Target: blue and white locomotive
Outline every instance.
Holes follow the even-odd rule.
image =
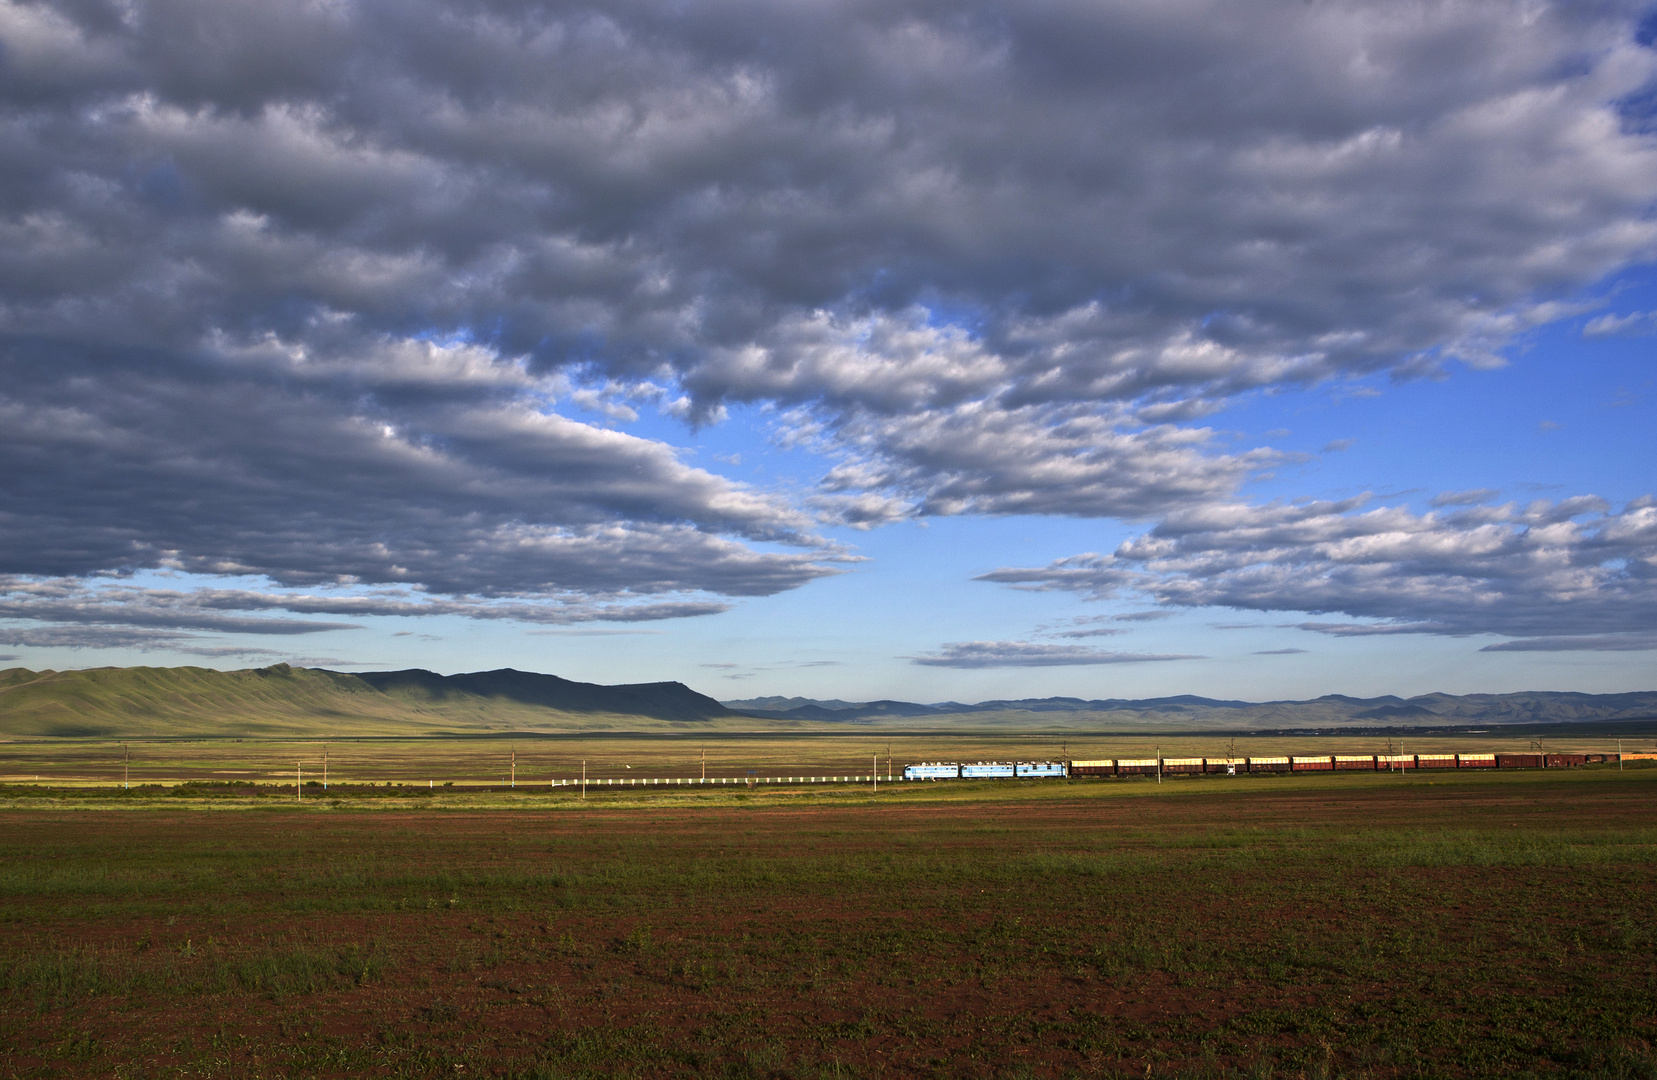
[[[1064,762],[1035,762],[922,763],[905,766],[903,776],[905,780],[1035,778],[1061,778],[1069,775]]]

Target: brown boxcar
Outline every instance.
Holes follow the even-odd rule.
[[[1291,763],[1289,757],[1249,757],[1247,763],[1249,772],[1283,772],[1290,771]]]
[[[1164,773],[1173,773],[1182,774],[1203,772],[1204,758],[1164,758],[1162,764]]]
[[[1453,769],[1457,767],[1457,757],[1453,754],[1446,755],[1417,755],[1417,767],[1424,769],[1433,768],[1440,768]]]
[[[1070,774],[1074,776],[1107,776],[1115,774],[1115,759],[1103,759],[1101,760],[1082,760],[1070,762]]]
[[[1545,767],[1567,767],[1578,766],[1586,764],[1586,756],[1579,754],[1546,754],[1544,758]]]
[[[1414,755],[1376,755],[1376,770],[1381,771],[1396,771],[1415,768],[1416,764]]]
[[[1496,754],[1459,754],[1457,758],[1458,768],[1493,768],[1497,766]]]
[[[1333,759],[1333,769],[1338,770],[1362,770],[1373,771],[1376,766],[1376,759],[1374,755],[1336,755]]]
[[[1299,772],[1306,771],[1328,771],[1333,769],[1333,757],[1291,757],[1291,771]]]
[[[1542,768],[1545,764],[1543,755],[1535,754],[1505,754],[1497,753],[1496,758],[1497,768]]]
[[[1153,775],[1157,773],[1158,759],[1116,759],[1116,775]]]
[[[1237,759],[1205,758],[1204,771],[1211,774],[1221,774],[1234,773],[1243,763]]]

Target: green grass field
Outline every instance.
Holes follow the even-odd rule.
[[[190,780],[291,785],[299,761],[305,777],[320,779],[322,758],[328,757],[330,782],[469,786],[507,783],[515,756],[517,781],[526,787],[580,776],[584,760],[590,778],[700,777],[705,759],[707,776],[868,774],[876,763],[900,773],[905,762],[1128,757],[1199,756],[1356,753],[1523,752],[1531,747],[1529,738],[1498,733],[1414,738],[1367,736],[1229,737],[1217,735],[930,734],[830,733],[782,736],[772,733],[706,732],[695,735],[565,735],[553,737],[361,738],[329,741],[270,739],[161,739],[118,741],[99,739],[15,739],[0,742],[0,783],[105,785],[122,781],[124,753],[131,782],[173,784]],[[1616,752],[1616,739],[1577,736],[1546,739],[1547,749],[1560,752]],[[1657,749],[1657,739],[1625,740],[1628,751]]]
[[[242,1077],[1413,1076],[1657,1077],[1657,764],[1413,778],[1362,776],[936,784],[862,788],[594,792],[587,800],[535,791],[412,791],[352,784],[306,804],[219,787],[6,789],[0,841],[0,1076]]]

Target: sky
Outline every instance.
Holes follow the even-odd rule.
[[[514,3],[411,0],[0,0],[0,665],[60,669],[132,664],[534,670],[605,684],[676,679],[725,701],[769,695],[923,701],[1190,694],[1258,700],[1349,694],[1657,690],[1657,8],[1645,3],[1279,0]]]

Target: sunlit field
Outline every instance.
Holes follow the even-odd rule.
[[[1526,752],[1534,747],[1529,737],[1489,733],[1411,738],[1362,735],[1272,737],[982,734],[958,736],[838,732],[815,735],[736,734],[712,732],[706,737],[572,736],[317,740],[89,740],[47,739],[0,741],[0,783],[116,784],[175,783],[188,780],[291,785],[296,776],[321,782],[325,758],[330,782],[443,786],[516,785],[530,787],[580,778],[583,768],[594,779],[869,775],[900,774],[906,761],[1031,760],[1166,756],[1242,757],[1287,754],[1493,752]],[[1616,738],[1580,736],[1545,739],[1549,752],[1616,753]],[[1657,751],[1657,738],[1624,739],[1623,750]]]

